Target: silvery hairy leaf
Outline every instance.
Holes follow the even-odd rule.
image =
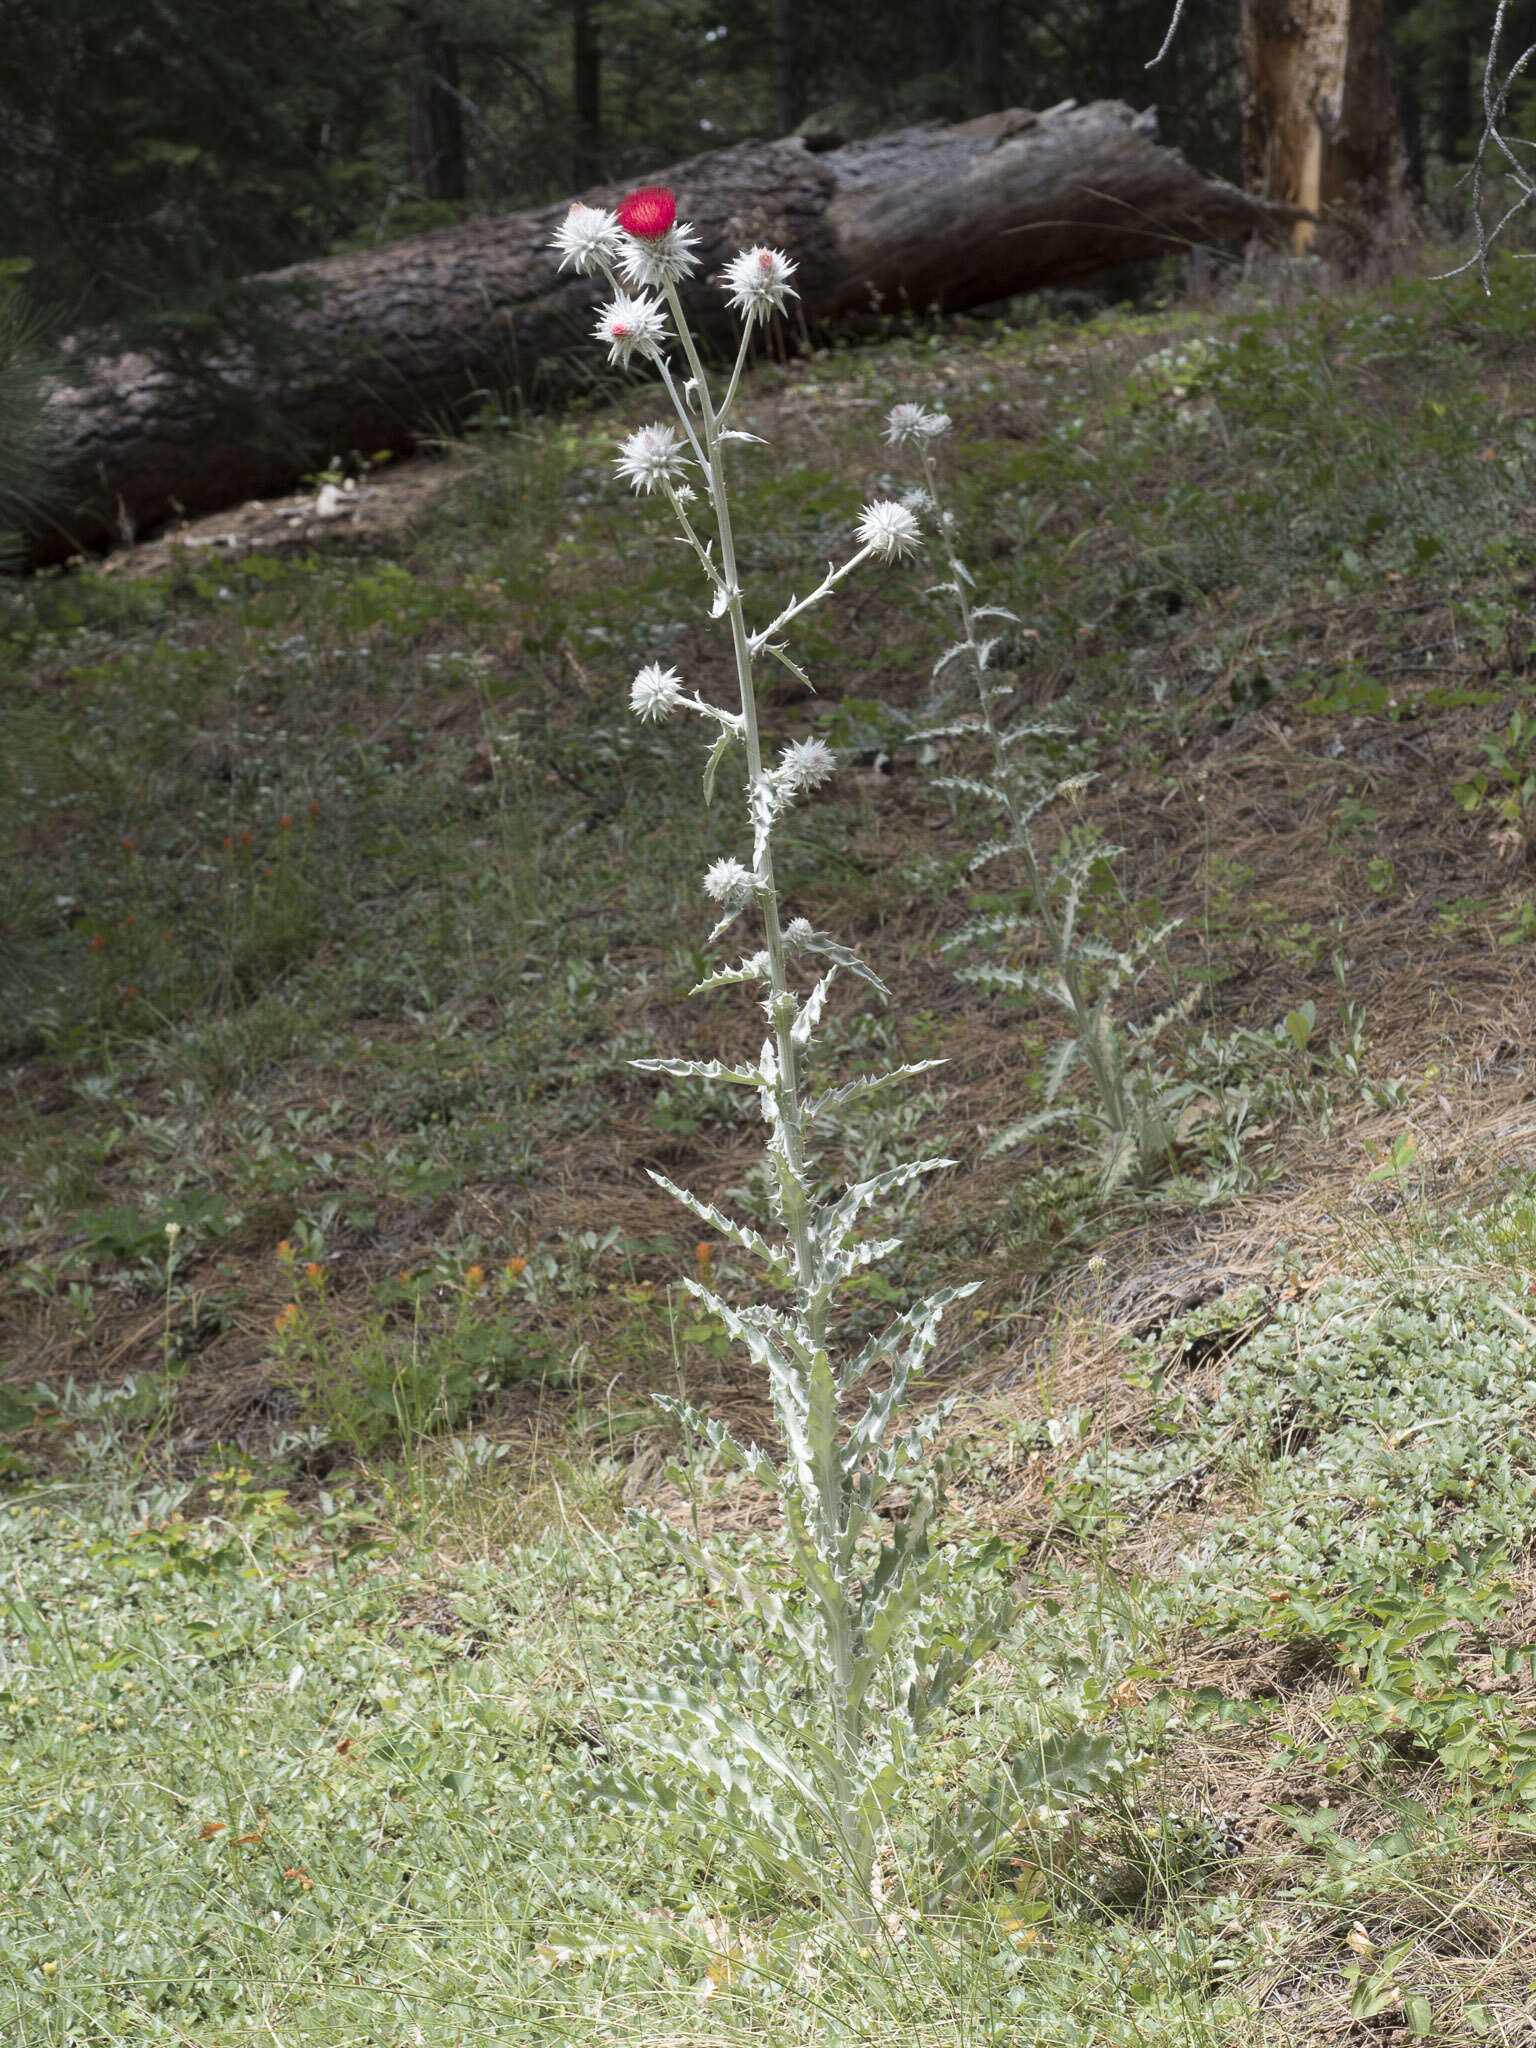
[[[679,1186],[658,1171],[648,1169],[649,1177],[694,1215],[705,1226],[713,1229],[743,1250],[760,1259],[771,1269],[782,1266],[790,1253],[787,1246],[773,1247],[754,1229],[738,1222],[728,1214]]]
[[[1067,1733],[1042,1735],[1038,1744],[1014,1755],[982,1800],[964,1803],[955,1817],[937,1824],[930,1842],[930,1866],[934,1871],[929,1903],[936,1905],[952,1894],[955,1887],[985,1870],[1008,1844],[1023,1816],[1041,1806],[1068,1806],[1109,1792],[1124,1772],[1110,1736],[1078,1728]]]
[[[783,1599],[777,1591],[754,1580],[730,1562],[715,1546],[698,1542],[659,1517],[640,1512],[631,1517],[631,1525],[658,1548],[663,1549],[678,1562],[705,1577],[714,1589],[729,1592],[745,1611],[762,1620],[771,1629],[778,1632],[784,1625],[785,1613]],[[681,1412],[684,1404],[673,1404]]]
[[[785,669],[808,691],[815,695],[814,686],[801,666],[794,661],[781,644],[767,644],[763,650],[774,659]]]
[[[825,1000],[838,970],[835,962],[825,975],[820,978],[800,1005],[791,1029],[791,1040],[798,1047],[804,1047],[809,1043],[820,1022]]]
[[[772,1460],[754,1443],[742,1444],[718,1418],[708,1416],[689,1403],[672,1396],[657,1394],[651,1397],[658,1410],[673,1417],[689,1432],[699,1437],[730,1466],[747,1473],[771,1490],[776,1482]]]
[[[862,1380],[882,1357],[890,1357],[893,1383],[899,1378],[902,1384],[921,1373],[923,1362],[935,1343],[944,1312],[952,1304],[967,1298],[976,1291],[980,1283],[973,1282],[942,1288],[897,1314],[875,1335],[870,1337],[845,1366],[841,1389],[845,1392]]]
[[[806,1117],[813,1119],[834,1111],[879,1090],[948,1064],[947,1059],[937,1058],[914,1062],[877,1074],[859,1076],[809,1100],[805,1106]]]
[[[1046,720],[1030,719],[1017,722],[998,734],[1003,747],[1010,747],[1026,740],[1046,740],[1071,737],[1072,727]],[[1053,800],[1057,793],[1054,788],[1043,802]]]
[[[1016,855],[1016,849],[1012,841],[1006,839],[987,842],[976,850],[967,860],[967,873],[974,873],[982,867],[1001,857]]]
[[[732,1085],[755,1088],[760,1085],[760,1075],[750,1070],[729,1068],[714,1060],[700,1061],[642,1056],[625,1062],[636,1070],[660,1073],[671,1078],[692,1078],[709,1082],[722,1081]],[[739,978],[733,975],[724,978],[732,979]]]
[[[942,790],[974,796],[994,804],[1000,808],[1007,809],[1009,800],[1006,793],[992,784],[966,777],[945,776],[933,779],[933,786]]]
[[[817,1236],[824,1253],[832,1253],[866,1207],[929,1173],[946,1170],[957,1163],[950,1158],[928,1158],[887,1169],[849,1188],[834,1202],[824,1205],[817,1222]]]
[[[884,982],[852,951],[823,933],[808,929],[795,932],[794,943],[802,949],[820,953],[859,976],[884,997],[889,997],[890,991]]]
[[[703,778],[703,792],[706,805],[712,802],[715,783],[719,768],[735,741],[736,735],[732,727],[722,725],[708,756]]]
[[[705,977],[690,990],[690,994],[695,995],[725,986],[762,981],[763,977],[756,955],[739,963],[736,967],[718,970]],[[752,1085],[760,1085],[761,1076],[754,1075],[749,1078]]]
[[[1054,1103],[1067,1075],[1084,1050],[1081,1041],[1074,1036],[1058,1043],[1047,1057],[1043,1079],[1043,1098],[1047,1105]]]
[[[946,724],[915,728],[903,736],[903,744],[914,745],[952,738],[976,739],[984,733],[984,728],[979,718],[962,718]]]
[[[1016,912],[997,912],[971,921],[942,942],[941,950],[947,953],[967,949],[989,938],[1018,933],[1031,928],[1031,922],[1025,914]]]
[[[1019,1145],[1052,1129],[1058,1129],[1075,1121],[1080,1113],[1074,1105],[1068,1104],[1036,1113],[1006,1128],[991,1139],[985,1147],[985,1157],[995,1157],[1014,1149]]]

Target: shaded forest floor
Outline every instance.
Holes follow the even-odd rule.
[[[467,447],[414,525],[260,556],[182,548],[157,574],[44,581],[4,601],[3,1329],[12,1867],[5,1957],[29,2040],[444,2040],[487,2016],[506,2038],[807,2038],[1138,2042],[1524,2039],[1536,1965],[1532,1643],[1536,1466],[1524,1356],[1536,1222],[1530,947],[1536,939],[1532,282],[1511,265],[1494,295],[1416,284],[1280,312],[1192,310],[1020,331],[969,325],[757,372],[743,423],[769,443],[740,458],[744,569],[766,611],[844,549],[861,504],[908,481],[880,433],[890,403],[938,400],[955,416],[948,471],[978,584],[1027,623],[1001,650],[1050,779],[1092,776],[1039,830],[1103,835],[1092,925],[1115,944],[1177,919],[1126,1007],[1187,1107],[1177,1155],[1152,1187],[1109,1195],[1070,1128],[997,1157],[988,1139],[1041,1106],[1051,1018],[961,978],[940,943],[976,913],[1022,907],[1017,876],[969,864],[988,827],[934,779],[978,764],[907,742],[949,633],[919,566],[862,580],[799,643],[816,691],[770,690],[773,739],[821,735],[843,769],[787,848],[785,894],[880,967],[892,1003],[837,989],[833,1057],[948,1062],[846,1135],[840,1171],[943,1150],[959,1163],[896,1218],[906,1245],[852,1317],[958,1277],[981,1285],[940,1350],[964,1568],[1011,1575],[1029,1616],[936,1759],[935,1811],[1025,1724],[1109,1727],[1126,1761],[1114,1798],[1040,1823],[993,1884],[934,1919],[893,1911],[889,1955],[865,1969],[790,1901],[744,1900],[725,1858],[654,1829],[639,1843],[547,1811],[572,1754],[618,1741],[598,1678],[707,1623],[693,1594],[619,1535],[626,1504],[684,1510],[652,1394],[677,1390],[762,1437],[760,1389],[679,1282],[751,1283],[653,1184],[652,1170],[750,1211],[757,1143],[722,1093],[635,1072],[628,1058],[751,1052],[762,1027],[732,991],[684,1001],[707,962],[701,869],[737,846],[730,804],[701,807],[693,740],[628,717],[628,679],[657,658],[724,702],[727,657],[659,511],[611,482],[615,433],[653,415],[646,396]],[[703,1473],[700,1512],[727,1545],[773,1540],[760,1501]]]

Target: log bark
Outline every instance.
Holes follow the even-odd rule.
[[[588,337],[599,289],[558,271],[548,243],[565,204],[454,227],[276,274],[276,282],[309,280],[314,299],[287,316],[291,353],[279,374],[236,354],[211,366],[216,385],[137,355],[98,362],[85,383],[56,390],[50,407],[60,458],[55,514],[30,537],[34,564],[148,532],[175,512],[208,511],[287,488],[333,452],[403,450],[449,427],[488,395],[554,396],[601,374],[601,353]],[[960,310],[1209,239],[1287,228],[1292,215],[1202,176],[1155,139],[1155,118],[1111,101],[1035,114],[1014,110],[950,128],[941,123],[815,152],[800,139],[736,144],[654,175],[677,190],[681,214],[700,230],[702,266],[686,293],[691,318],[728,339],[723,299],[711,279],[744,242],[783,245],[799,261],[800,312],[812,323],[876,306]],[[239,401],[247,424],[230,426],[219,399]],[[600,187],[585,197],[614,204],[619,191]]]
[[[1290,235],[1293,254],[1307,253],[1321,224],[1330,220],[1355,233],[1390,212],[1401,191],[1402,169],[1396,98],[1387,55],[1382,0],[1243,0],[1241,21],[1244,85],[1244,178],[1249,193],[1302,211]]]

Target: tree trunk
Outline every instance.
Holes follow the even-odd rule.
[[[409,138],[409,160],[412,180],[429,200],[463,201],[467,188],[463,117],[456,46],[444,40],[435,25],[421,24],[417,31],[417,47],[421,70],[412,89]]]
[[[574,181],[579,185],[590,183],[601,174],[601,46],[590,0],[572,0],[572,72],[575,122],[575,144],[573,154]]]
[[[977,0],[971,12],[972,103],[988,113],[1003,107],[1003,9],[1000,0]]]
[[[1482,126],[1474,85],[1474,56],[1480,26],[1465,17],[1453,17],[1447,24],[1441,42],[1441,87],[1439,117],[1442,154],[1448,166],[1457,163],[1459,148]]]
[[[951,70],[956,64],[958,55],[956,29],[951,14],[951,0],[922,0],[920,19],[920,44],[922,72],[927,75],[938,75]]]
[[[1385,46],[1381,0],[1242,0],[1245,184],[1249,193],[1313,216],[1294,224],[1292,250],[1300,255],[1312,247],[1320,221],[1359,225],[1386,214],[1399,191],[1401,175],[1395,99]]]
[[[799,39],[799,0],[770,0],[770,89],[776,133],[788,136],[799,124],[802,117]]]
[[[403,451],[494,391],[551,397],[607,375],[589,333],[600,287],[557,270],[549,242],[565,205],[460,225],[276,274],[273,283],[309,281],[316,297],[289,315],[292,354],[279,375],[233,353],[198,381],[140,355],[100,361],[85,384],[57,389],[49,406],[61,456],[55,523],[30,537],[37,563],[147,530],[177,511],[202,512],[288,488],[333,450]],[[684,293],[701,328],[727,344],[734,332],[715,279],[724,261],[751,240],[780,245],[795,254],[803,312],[811,322],[887,305],[958,310],[1217,237],[1285,229],[1293,216],[1197,174],[1178,153],[1156,145],[1154,116],[1107,101],[1039,116],[1014,110],[950,128],[939,122],[813,154],[801,140],[737,144],[651,175],[678,190],[680,212],[700,230],[700,272]],[[601,187],[585,197],[612,205],[620,192]]]

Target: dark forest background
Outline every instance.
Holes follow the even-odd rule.
[[[132,339],[173,328],[186,339],[259,316],[259,296],[231,288],[253,272],[472,215],[550,200],[601,179],[617,180],[749,135],[790,131],[856,136],[911,121],[1109,96],[1159,108],[1163,134],[1206,172],[1239,176],[1240,111],[1236,0],[1191,0],[1169,58],[1147,70],[1166,29],[1170,0],[838,0],[277,0],[0,0],[0,273],[59,335],[113,325]],[[1393,51],[1414,186],[1443,199],[1475,143],[1488,9],[1480,0],[1389,0]]]

